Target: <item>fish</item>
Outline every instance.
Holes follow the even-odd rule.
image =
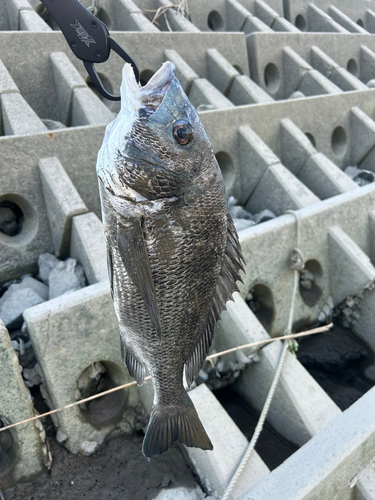
[[[244,270],[244,261],[237,234],[227,208],[223,177],[209,139],[197,112],[184,92],[176,76],[174,64],[167,61],[143,87],[137,83],[131,66],[127,64],[123,67],[121,90],[121,108],[118,115],[106,128],[104,139],[97,158],[97,171],[107,252],[108,270],[112,297],[119,324],[122,358],[131,376],[142,386],[148,369],[154,388],[154,401],[142,448],[143,453],[147,459],[167,451],[175,442],[210,451],[213,447],[184,385],[184,375],[189,388],[196,378],[211,346],[215,326],[227,302],[238,289],[237,281],[242,281],[240,272]]]

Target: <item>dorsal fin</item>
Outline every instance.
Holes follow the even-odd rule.
[[[185,373],[187,382],[190,388],[191,384],[198,375],[200,369],[207,355],[212,342],[216,322],[220,319],[221,312],[226,308],[226,302],[232,299],[233,292],[238,291],[236,281],[242,281],[239,271],[245,272],[243,265],[245,264],[237,234],[231,216],[227,212],[227,242],[222,267],[217,283],[214,295],[211,309],[208,316],[206,328],[201,336],[190,357],[185,364]]]

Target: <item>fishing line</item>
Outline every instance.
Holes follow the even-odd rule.
[[[47,412],[16,423],[7,425],[7,426],[0,428],[0,432],[40,419],[45,417],[88,402],[101,397],[129,387],[138,384],[134,381],[116,387],[70,404]],[[251,347],[264,345],[281,340],[299,338],[311,335],[327,332],[332,328],[333,323],[303,332],[284,336],[267,339],[240,346],[207,356],[206,360],[210,360],[217,357],[230,353]],[[146,376],[144,380],[145,382],[151,379],[151,376]]]

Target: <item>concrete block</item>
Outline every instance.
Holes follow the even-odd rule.
[[[19,20],[20,24],[19,29],[22,31],[29,31],[46,32],[53,31],[42,19],[35,11],[31,10],[21,10],[19,13],[20,18]]]
[[[6,93],[1,95],[1,106],[2,116],[4,135],[18,135],[35,134],[47,132],[47,128],[31,107],[19,93],[14,92],[12,93]]]
[[[280,125],[282,154],[281,158],[283,163],[294,175],[298,175],[298,174],[303,166],[312,155],[316,154],[316,150],[308,138],[291,120],[286,118],[282,120]]]
[[[368,216],[369,228],[369,256],[373,265],[375,264],[375,211],[371,211]]]
[[[372,500],[375,496],[375,461],[373,458],[370,462],[354,479],[351,484],[355,483],[356,500]]]
[[[371,263],[369,258],[358,246],[340,227],[336,226],[329,229],[328,234],[329,255],[330,265],[330,292],[335,305],[340,303],[348,296],[354,294],[370,281],[375,279],[375,270]]]
[[[165,59],[173,62],[176,68],[176,76],[180,82],[186,94],[188,94],[190,90],[191,85],[194,80],[200,78],[197,74],[185,61],[175,50],[166,50],[164,54],[165,54]]]
[[[207,60],[209,79],[217,89],[226,96],[231,86],[233,81],[239,74],[237,70],[215,49],[208,49],[207,54]]]
[[[184,448],[193,464],[202,482],[208,490],[222,496],[240,461],[247,448],[248,441],[209,389],[203,384],[188,393],[196,408],[201,421],[212,442],[214,450],[206,451],[195,448]],[[257,453],[254,451],[233,492],[233,497],[237,498],[259,480],[267,475],[269,470]]]
[[[331,94],[340,93],[341,91],[337,86],[332,83],[320,73],[315,70],[290,47],[284,47],[283,52],[284,93],[287,97],[295,91],[300,91],[306,96],[322,94]]]
[[[359,68],[359,77],[365,84],[370,80],[375,78],[375,53],[367,47],[361,44],[359,56],[360,61]],[[375,29],[375,24],[374,27]]]
[[[17,86],[2,61],[0,59],[0,95],[5,94],[3,93],[19,92],[19,90]]]
[[[209,109],[222,109],[234,107],[234,104],[228,99],[207,80],[203,78],[199,78],[194,80],[191,86],[190,91],[188,97],[192,104],[197,108],[201,105],[209,106]]]
[[[9,22],[9,26],[11,30],[20,30],[20,11],[27,10],[32,10],[31,6],[27,0],[6,0],[6,4],[8,15]]]
[[[368,154],[375,145],[375,122],[358,107],[353,107],[350,111],[350,135],[351,139],[350,160],[352,165],[358,165]]]
[[[75,88],[86,88],[86,84],[82,77],[64,52],[52,52],[50,55],[55,86],[58,100],[60,120],[64,124],[69,125],[71,121],[72,105],[72,94]]]
[[[241,31],[245,23],[247,18],[252,16],[251,12],[244,7],[239,1],[235,0],[225,0],[226,28],[227,31]]]
[[[323,200],[354,189],[358,189],[358,185],[324,155],[320,153],[317,153],[310,157],[298,173],[298,179],[304,183],[313,193]]]
[[[298,361],[292,355],[288,353],[282,373],[267,420],[282,436],[299,446],[303,445],[313,436],[319,433],[325,425],[342,412],[320,386]],[[219,351],[269,338],[269,335],[239,294],[235,294],[235,302],[227,302],[227,311],[223,312],[222,319],[218,323],[215,335],[215,348]],[[282,343],[278,342],[263,348],[259,353],[259,361],[249,363],[233,387],[241,396],[260,412],[262,409],[276,369],[282,348]],[[226,365],[240,361],[235,352],[222,357],[221,361]],[[242,351],[246,355],[254,354],[255,348]]]
[[[367,31],[371,33],[375,33],[375,13],[373,10],[367,9],[366,12],[365,19],[365,23]]]
[[[322,10],[315,5],[310,3],[307,8],[308,27],[309,31],[325,32],[342,33],[348,33],[349,31],[336,22]]]
[[[72,233],[70,251],[70,256],[78,261],[82,266],[89,284],[93,284],[102,280],[108,280],[107,257],[103,228],[102,224],[98,217],[93,213],[87,213],[87,214],[75,216],[72,221]]]
[[[297,28],[286,19],[282,17],[277,17],[273,23],[272,28],[275,32],[299,33],[301,31]]]
[[[2,451],[2,459],[0,465],[0,489],[4,490],[20,481],[26,482],[31,481],[45,470],[44,463],[46,452],[44,443],[45,435],[40,423],[31,422],[29,423],[0,433],[0,443]],[[0,426],[16,423],[34,416],[34,411],[31,396],[23,381],[19,368],[18,359],[14,350],[7,330],[0,320],[0,379],[7,382],[0,384]]]
[[[261,0],[254,0],[254,15],[261,19],[265,24],[271,28],[275,20],[279,17],[278,13],[273,10],[269,5]]]
[[[99,391],[129,382],[130,378],[122,361],[117,320],[111,300],[108,282],[102,282],[62,296],[25,311],[25,319],[34,350],[41,369],[52,406],[58,408],[71,403],[95,392],[95,386],[90,386],[89,372],[99,366],[106,368]],[[82,408],[77,406],[57,414],[58,438],[73,453],[87,453],[87,441],[95,448],[95,444],[101,444],[107,435],[116,428],[121,428],[121,419],[125,409],[138,400],[136,389],[132,387],[127,390],[117,392],[99,399]]]
[[[351,33],[367,34],[368,32],[363,28],[353,21],[339,9],[333,5],[329,5],[328,8],[328,13],[331,18],[340,25],[344,28]]]
[[[251,33],[258,32],[266,32],[271,33],[273,30],[266,25],[265,23],[255,16],[248,16],[245,21],[244,26],[243,24],[242,30],[246,35],[250,35]]]
[[[6,31],[10,30],[9,20],[8,16],[7,7],[5,2],[2,2],[0,5],[0,30],[2,31]]]
[[[350,500],[353,496],[353,490],[350,486],[352,480],[373,458],[373,451],[375,444],[375,423],[373,417],[375,409],[375,387],[363,396],[347,410],[326,425],[322,431],[313,438],[264,479],[257,483],[241,496],[239,500],[296,500],[331,499]]]
[[[58,158],[50,158],[42,159],[38,162],[43,190],[43,194],[53,242],[57,257],[64,258],[69,256],[69,251],[71,238],[72,220],[75,215],[86,213],[88,210]]]
[[[100,98],[87,87],[85,88],[77,88],[73,90],[72,98],[71,126],[93,125],[106,125],[114,120],[114,114],[106,106]]]
[[[245,209],[251,213],[257,213],[267,208],[277,215],[281,215],[288,210],[296,210],[318,202],[320,200],[288,170],[281,164],[281,163],[277,163],[268,167],[266,171],[247,202]]]
[[[242,176],[243,190],[249,197],[260,181],[269,166],[279,163],[280,160],[278,158],[248,125],[245,125],[238,128],[238,146],[240,163],[244,172]]]
[[[141,13],[131,13],[127,19],[127,23],[123,26],[124,30],[129,31],[154,32],[156,33],[160,31],[155,24],[150,21]]]
[[[173,9],[168,9],[166,12],[167,19],[172,31],[196,32],[200,33],[200,30],[192,23],[187,19]],[[170,4],[169,0],[158,0],[159,7],[165,6],[169,6]]]
[[[227,92],[227,97],[231,102],[237,106],[241,105],[263,103],[272,102],[274,101],[272,97],[268,94],[259,86],[252,80],[246,75],[238,75],[233,81],[228,93]]]
[[[328,79],[341,89],[345,91],[362,90],[366,90],[367,86],[348,71],[346,69],[342,68],[317,46],[311,46],[311,59],[313,67],[321,73]]]
[[[326,94],[333,94],[343,92],[337,86],[326,78],[322,74],[317,71],[312,69],[305,74],[297,90],[302,92],[306,97],[317,95]]]

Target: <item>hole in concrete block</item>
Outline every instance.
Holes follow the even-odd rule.
[[[314,147],[316,147],[316,142],[314,136],[310,133],[305,133],[306,136],[309,140],[313,146]]]
[[[124,373],[115,363],[107,361],[99,361],[90,365],[82,372],[77,381],[77,387],[75,396],[77,401],[100,393],[125,383]],[[126,390],[120,390],[108,395],[93,400],[79,406],[82,418],[95,427],[99,427],[113,424],[120,420],[122,415],[126,408],[127,394]]]
[[[0,203],[0,231],[1,233],[12,237],[18,235],[22,230],[24,216],[22,211],[18,205],[10,201],[4,201]]]
[[[215,10],[214,10],[209,13],[207,20],[207,24],[209,29],[213,31],[224,31],[224,22],[223,18],[219,12]]]
[[[351,58],[348,62],[347,64],[347,68],[346,69],[353,75],[357,77],[359,73],[357,63],[355,59]]]
[[[37,231],[37,220],[34,208],[21,196],[14,194],[6,194],[1,196],[0,197],[0,242],[13,246],[23,245],[32,240]]]
[[[18,438],[15,429],[10,429],[0,433],[0,478],[4,475],[11,470],[17,458],[18,452]],[[0,428],[4,427],[10,424],[5,418],[0,415]]]
[[[345,131],[343,127],[339,126],[337,127],[336,127],[332,134],[331,142],[332,150],[336,157],[341,158],[345,155],[347,147],[347,136]]]
[[[307,27],[307,24],[305,19],[303,15],[299,14],[296,18],[295,21],[295,25],[298,29],[302,31],[306,31]]]
[[[222,173],[224,180],[225,186],[228,191],[233,185],[235,180],[235,175],[232,158],[226,152],[220,151],[215,155]]]
[[[323,278],[323,272],[321,267],[318,261],[314,260],[310,260],[305,263],[305,269],[301,272],[300,276],[299,287],[300,294],[305,304],[311,307],[315,306],[322,294]]]
[[[145,69],[140,74],[140,82],[142,86],[146,85],[147,83],[151,78],[154,74],[155,73],[151,70]]]
[[[362,19],[358,19],[356,23],[361,27],[364,28],[364,23]]]
[[[50,28],[55,30],[59,28],[50,13],[48,9],[41,2],[35,9],[35,11],[43,20]]]
[[[243,75],[244,73],[244,72],[241,67],[240,67],[237,65],[233,65],[233,67],[237,70],[240,75]]]
[[[272,63],[269,63],[266,67],[264,71],[264,81],[267,88],[271,93],[275,93],[279,89],[280,83],[280,76],[279,71],[276,65]]]
[[[111,29],[113,28],[113,24],[111,18],[105,10],[101,7],[100,8],[97,17],[109,28],[107,29]]]
[[[274,302],[272,293],[269,287],[263,284],[259,283],[252,287],[248,293],[246,298],[246,302],[255,315],[266,330],[270,327],[273,321],[274,317]]]

